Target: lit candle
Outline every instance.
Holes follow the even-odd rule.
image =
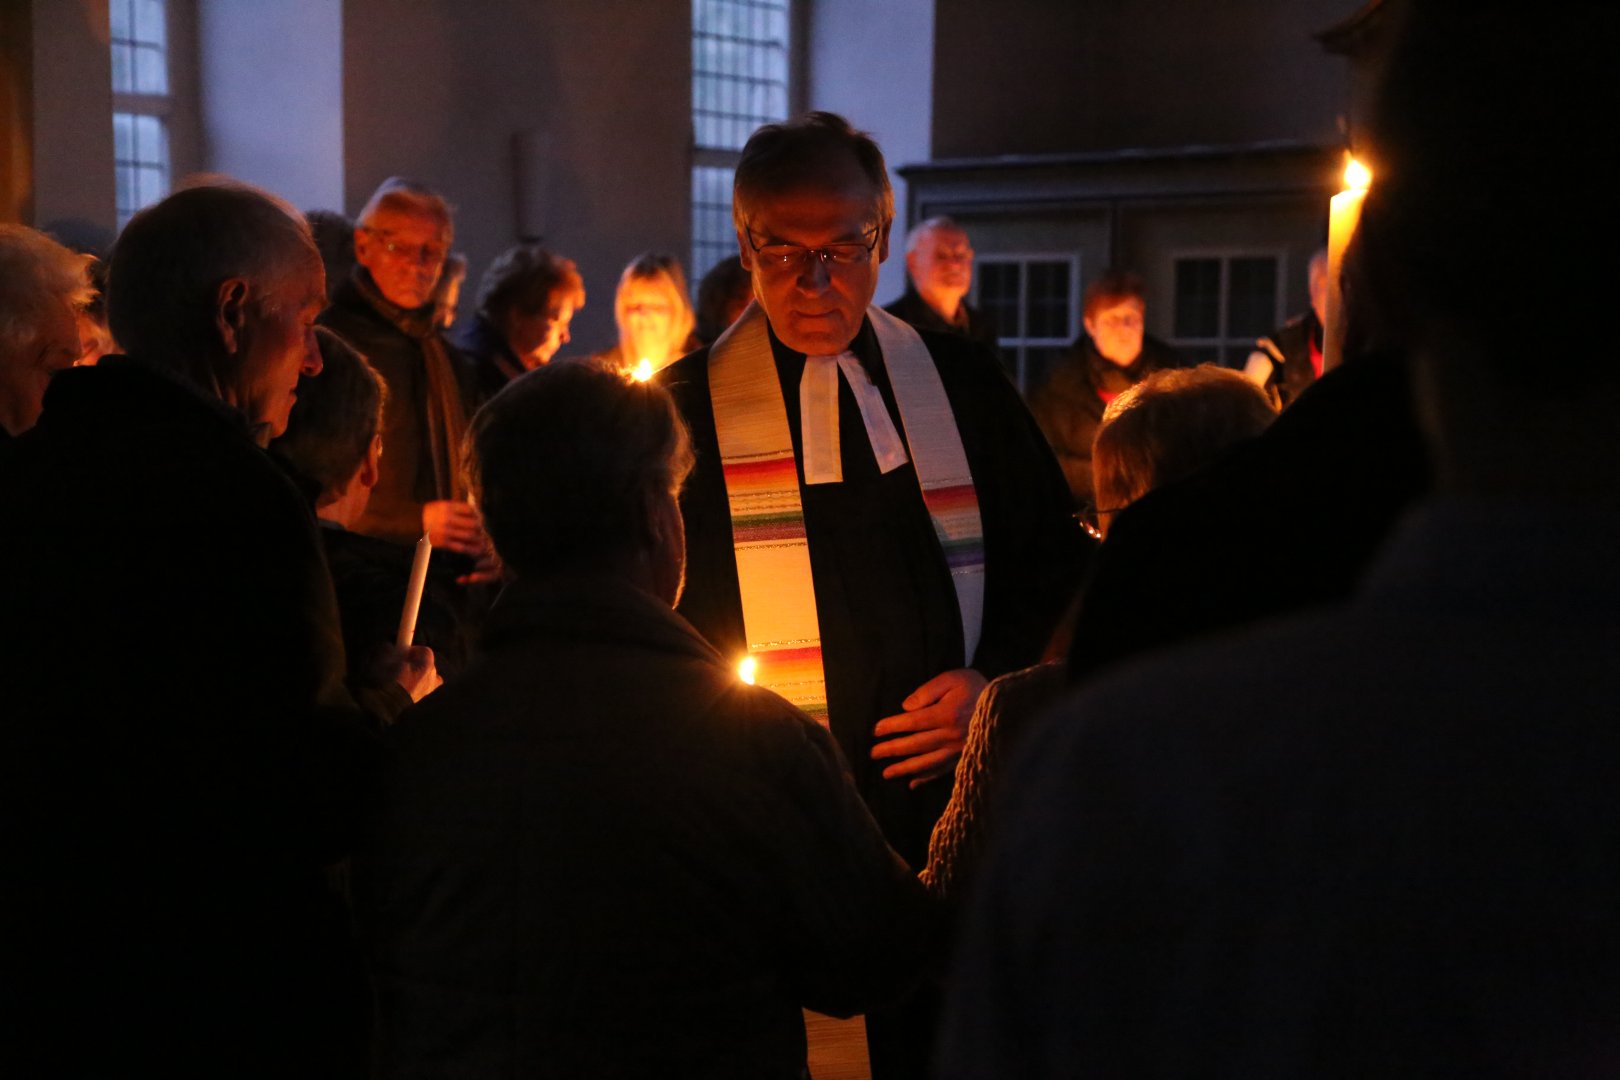
[[[756,685],[757,662],[754,656],[744,656],[738,664],[738,674],[741,681],[749,685]]]
[[[397,645],[407,649],[413,644],[416,624],[425,584],[432,547],[428,536],[424,534],[417,542],[405,603],[398,628]]]
[[[651,360],[644,357],[636,364],[631,373],[632,378],[639,382],[647,382],[652,378],[654,371]]]
[[[1353,158],[1349,158],[1344,173],[1345,189],[1331,199],[1328,252],[1327,289],[1324,316],[1323,370],[1331,370],[1341,362],[1345,336],[1346,322],[1341,285],[1341,278],[1344,255],[1356,228],[1371,177],[1370,170]]]

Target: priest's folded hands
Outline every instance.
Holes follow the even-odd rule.
[[[965,743],[968,723],[980,694],[988,683],[985,677],[973,668],[948,670],[927,681],[902,702],[903,712],[880,720],[874,727],[874,734],[879,740],[870,753],[873,759],[898,758],[882,772],[885,779],[908,777],[912,788],[942,776],[950,775]]]

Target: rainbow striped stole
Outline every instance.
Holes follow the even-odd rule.
[[[712,347],[709,362],[710,392],[731,517],[748,652],[755,662],[754,681],[772,689],[823,724],[827,723],[825,676],[797,464],[763,310],[755,302]],[[907,324],[873,306],[866,313],[874,327],[900,411],[904,432],[924,500],[952,578],[962,619],[965,663],[972,663],[982,628],[984,569],[982,528],[976,494],[955,420],[933,361],[919,335]]]

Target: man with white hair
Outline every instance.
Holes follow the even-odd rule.
[[[48,383],[54,373],[71,365],[81,352],[76,318],[92,296],[86,269],[92,258],[72,252],[41,232],[19,225],[0,222],[0,280],[6,284],[0,291],[0,442],[23,433],[37,422]]]
[[[333,593],[308,506],[261,447],[286,427],[300,374],[320,371],[312,324],[325,299],[322,266],[304,220],[277,199],[240,184],[188,187],[133,217],[109,259],[108,306],[111,330],[128,353],[56,376],[34,429],[1,447],[0,644],[7,698],[0,730],[0,818],[8,828],[0,919],[0,1072],[8,1075],[363,1076],[366,1005],[342,909],[325,871],[346,853],[361,785],[376,756],[374,738],[343,684],[344,655]],[[436,681],[428,650],[397,656],[398,708]]]
[[[969,305],[965,298],[971,288],[974,254],[967,232],[953,219],[942,215],[923,221],[911,229],[907,243],[906,262],[908,278],[906,291],[900,299],[886,306],[885,310],[921,329],[956,332],[978,342],[993,352],[999,347],[996,328],[984,312]]]
[[[435,292],[453,237],[450,206],[440,194],[418,182],[394,176],[379,186],[359,215],[354,233],[356,265],[349,279],[335,288],[332,305],[319,319],[364,355],[388,383],[382,438],[387,448],[376,487],[356,531],[398,542],[413,542],[426,532],[434,546],[477,558],[487,551],[483,531],[461,481],[459,452],[467,421],[466,401],[471,398],[457,354],[444,338],[436,318]]]

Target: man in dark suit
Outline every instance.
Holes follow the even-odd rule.
[[[325,874],[352,842],[355,806],[375,753],[374,736],[343,686],[344,655],[333,596],[308,506],[261,447],[286,426],[300,374],[320,371],[312,324],[324,301],[321,262],[301,216],[264,193],[236,184],[187,188],[133,217],[111,254],[108,291],[110,327],[128,354],[58,374],[47,391],[39,424],[1,449],[0,642],[6,698],[0,730],[0,817],[6,832],[0,923],[0,1071],[9,1075],[364,1076],[366,995],[343,909]],[[430,652],[395,658],[396,695],[434,680]]]
[[[1604,148],[1581,119],[1616,105],[1610,60],[1620,21],[1610,5],[1570,4],[1528,20],[1513,6],[1415,0],[1402,11],[1367,147],[1375,173],[1350,270],[1384,334],[1411,350],[1418,411],[1436,463],[1438,490],[1400,524],[1349,603],[1143,660],[1092,683],[1028,737],[985,892],[963,946],[945,1076],[1606,1076],[1620,1054],[1620,881],[1613,854],[1620,842],[1620,494],[1620,372],[1574,322],[1545,314],[1604,305],[1610,277],[1589,263],[1591,212],[1604,203]],[[1505,79],[1499,59],[1510,52],[1525,70],[1558,70],[1557,80]],[[1524,359],[1527,341],[1565,361],[1555,379]],[[1501,274],[1502,262],[1562,266],[1559,274]]]

